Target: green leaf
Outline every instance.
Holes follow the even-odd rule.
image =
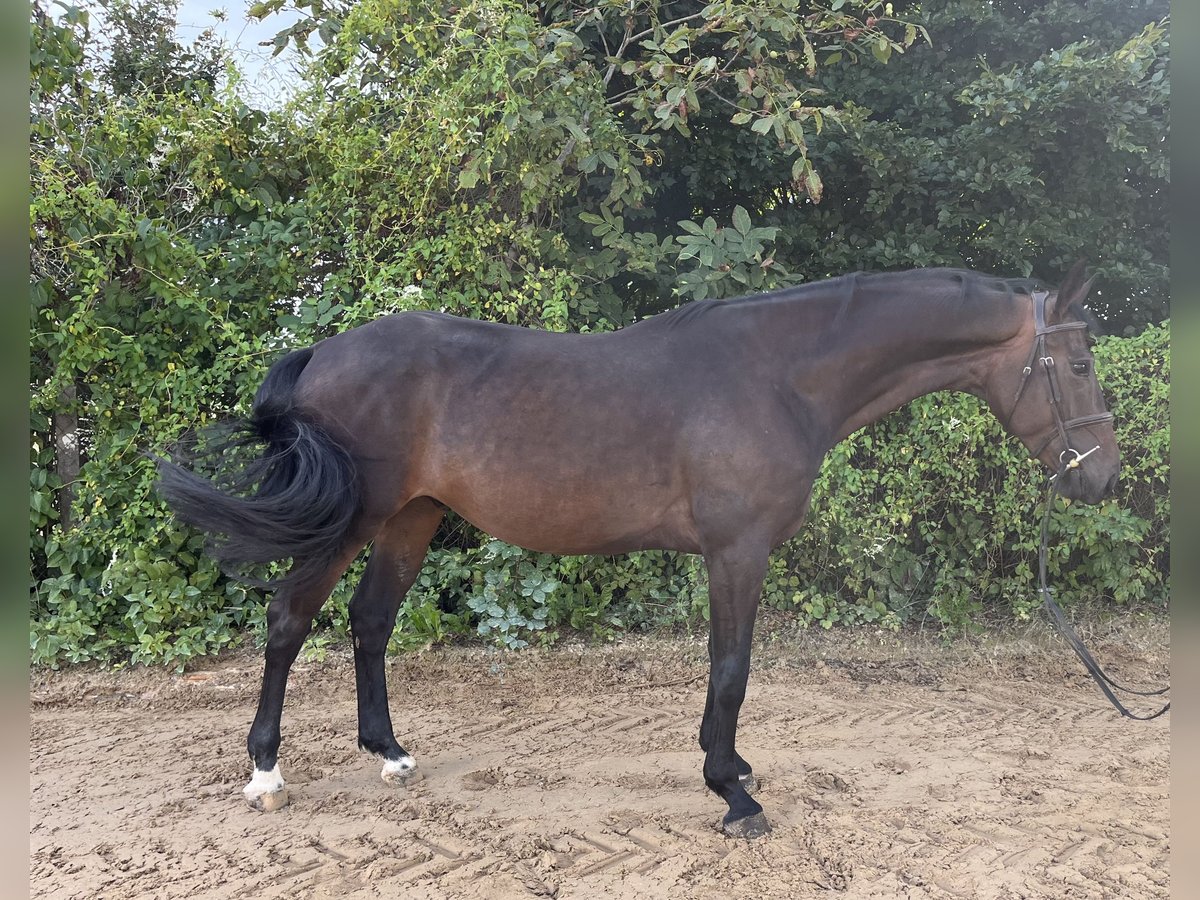
[[[743,235],[747,235],[749,233],[751,226],[750,218],[745,208],[740,205],[736,205],[732,214],[732,223],[734,228]]]
[[[805,173],[803,182],[805,191],[812,200],[814,204],[820,204],[823,194],[823,183],[818,173],[814,170],[810,168]]]

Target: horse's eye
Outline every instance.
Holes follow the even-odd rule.
[[[1091,361],[1083,360],[1081,361],[1075,361],[1071,363],[1072,370],[1076,375],[1085,376],[1089,375],[1091,371]]]

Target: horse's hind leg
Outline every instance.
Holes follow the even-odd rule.
[[[389,712],[384,664],[386,648],[394,626],[399,606],[418,574],[430,541],[443,515],[443,507],[428,498],[419,498],[412,501],[384,525],[376,537],[364,576],[351,601],[349,611],[354,650],[357,689],[360,748],[384,758],[382,777],[387,783],[402,784],[416,775],[416,762],[395,738]]]
[[[257,713],[249,733],[247,747],[254,764],[253,778],[242,791],[253,808],[268,811],[285,806],[289,798],[278,764],[278,751],[281,739],[280,724],[288,674],[293,663],[311,629],[314,617],[343,573],[366,542],[365,537],[360,543],[350,542],[344,551],[324,572],[306,581],[281,587],[271,600],[267,610],[268,632],[264,671]]]

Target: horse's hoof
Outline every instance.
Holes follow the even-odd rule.
[[[288,804],[290,796],[277,765],[272,770],[264,772],[256,769],[251,780],[243,789],[244,798],[252,808],[262,812],[272,812],[282,808]]]
[[[247,796],[247,800],[252,808],[261,812],[274,812],[288,805],[290,798],[289,792],[286,787],[278,790],[253,797]]]
[[[742,839],[753,839],[768,834],[772,829],[763,812],[729,822],[724,822],[722,827],[725,834],[730,837]]]
[[[395,760],[389,760],[385,761],[381,775],[382,779],[388,784],[399,787],[418,782],[424,778],[423,774],[418,768],[414,759],[407,755]]]
[[[758,790],[759,784],[753,773],[749,773],[739,776],[739,782],[741,786],[746,792],[751,794]]]

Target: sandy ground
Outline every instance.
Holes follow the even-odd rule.
[[[228,655],[181,675],[158,671],[36,673],[31,684],[30,873],[33,896],[52,898],[517,898],[534,897],[793,898],[838,895],[850,898],[1166,898],[1169,894],[1169,715],[1147,725],[1118,719],[1059,641],[1036,629],[1016,638],[975,640],[943,649],[933,638],[790,633],[785,629],[759,642],[738,747],[755,767],[773,834],[752,842],[727,839],[717,829],[725,805],[703,788],[696,736],[705,693],[703,636],[640,639],[603,647],[565,646],[502,658],[479,648],[439,650],[392,659],[388,675],[397,734],[423,767],[424,781],[399,790],[381,782],[378,761],[356,750],[352,663],[343,651],[297,665],[290,683],[281,762],[293,803],[277,813],[255,813],[240,797],[249,769],[243,743],[256,701],[260,659],[251,651]],[[1089,637],[1118,680],[1162,682],[1168,672],[1169,634],[1165,623],[1126,623]]]

